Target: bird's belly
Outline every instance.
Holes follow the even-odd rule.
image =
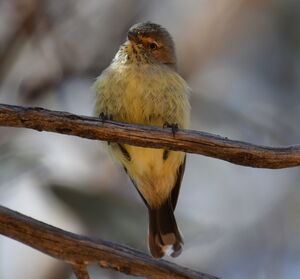
[[[159,149],[147,148],[124,145],[131,158],[131,162],[123,162],[129,173],[131,178],[135,181],[135,183],[145,200],[153,207],[159,206],[163,201],[167,199],[175,184],[177,176],[177,172],[184,159],[185,154],[182,152],[168,151],[168,159],[163,159],[165,150]]]

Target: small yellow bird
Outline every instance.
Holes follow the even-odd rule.
[[[126,41],[120,48],[109,67],[101,73],[94,85],[96,95],[95,114],[102,117],[129,123],[159,126],[163,126],[167,123],[172,123],[172,127],[188,128],[189,123],[190,107],[188,99],[189,91],[188,85],[177,72],[176,58],[173,40],[166,29],[157,24],[149,22],[135,24],[129,29]],[[157,258],[162,258],[166,253],[176,258],[182,251],[183,240],[177,226],[174,214],[185,166],[186,153],[159,149],[138,147],[124,144],[108,143],[106,147],[114,158],[121,163],[147,206],[149,214],[149,246],[151,254]]]

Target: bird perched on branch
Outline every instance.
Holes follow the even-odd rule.
[[[108,119],[131,123],[158,126],[170,126],[174,134],[176,131],[176,127],[187,128],[189,124],[190,105],[188,99],[189,88],[183,78],[178,74],[174,44],[170,35],[166,29],[157,24],[149,22],[145,22],[134,25],[130,28],[125,42],[120,48],[109,67],[101,73],[94,85],[96,96],[95,113],[100,116],[103,120]],[[121,163],[148,208],[149,216],[149,246],[151,254],[156,258],[160,258],[167,254],[176,257],[181,253],[183,240],[176,223],[174,212],[176,206],[181,183],[185,167],[186,154],[182,152],[140,147],[116,143],[108,143],[106,146],[114,158]]]

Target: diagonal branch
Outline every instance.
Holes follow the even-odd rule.
[[[45,131],[78,136],[90,139],[124,143],[138,146],[179,150],[191,153],[195,153],[224,160],[233,163],[245,166],[274,169],[300,166],[300,145],[281,147],[271,147],[261,146],[239,141],[230,140],[226,138],[203,132],[188,130],[179,130],[173,137],[171,129],[150,126],[146,126],[110,121],[101,122],[98,118],[75,115],[65,112],[47,110],[42,108],[15,106],[0,104],[0,126],[5,126],[29,128],[41,131]]]
[[[55,258],[60,259],[71,264],[78,279],[88,279],[89,277],[86,268],[88,264],[96,263],[102,267],[114,269],[124,273],[150,278],[161,279],[217,279],[216,277],[191,270],[163,260],[157,260],[141,252],[126,246],[102,240],[103,239],[95,239],[71,233],[46,224],[4,207],[0,206],[0,233],[30,246]]]

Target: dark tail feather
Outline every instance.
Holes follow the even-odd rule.
[[[183,240],[181,235],[178,229],[174,215],[172,206],[170,200],[167,200],[162,206],[157,209],[153,209],[149,208],[149,246],[152,256],[156,258],[160,258],[164,256],[169,249],[171,250],[171,256],[174,257],[178,256],[182,250]]]

